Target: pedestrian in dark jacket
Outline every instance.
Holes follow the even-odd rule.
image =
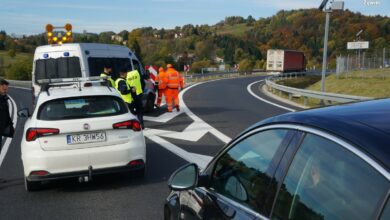
[[[14,133],[14,129],[12,120],[9,113],[9,107],[8,102],[9,98],[7,94],[8,90],[9,82],[4,79],[0,79],[0,153],[3,143],[2,144],[3,136],[8,137],[13,137]]]

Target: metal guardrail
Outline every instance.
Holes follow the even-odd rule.
[[[30,88],[32,87],[32,83],[30,79],[30,81],[26,81],[12,80],[7,80],[10,84],[11,88],[12,86],[17,87]]]
[[[196,73],[188,74],[182,73],[182,76],[184,76],[186,82],[194,82],[205,81],[215,79],[229,78],[233,78],[249,76],[255,76],[264,74],[265,76],[266,72],[264,71],[253,71],[249,73],[244,73],[235,71],[232,71],[228,72],[223,72],[203,73]]]
[[[304,105],[308,105],[308,97],[326,101],[330,104],[333,102],[343,103],[370,100],[374,98],[368,97],[357,96],[331,93],[327,93],[309,90],[293,88],[291,87],[280,85],[276,83],[274,83],[282,78],[283,77],[273,76],[268,78],[265,81],[269,91],[275,92],[277,89],[280,93],[284,92],[288,94],[291,101],[293,97],[299,96],[297,97],[303,97],[304,99]]]

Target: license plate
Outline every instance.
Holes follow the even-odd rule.
[[[67,135],[67,144],[69,145],[78,144],[93,143],[98,142],[102,142],[106,141],[106,133],[104,132],[94,132],[94,133],[76,134],[71,135]]]

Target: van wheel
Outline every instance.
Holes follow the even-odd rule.
[[[31,192],[39,190],[41,185],[41,182],[36,182],[30,181],[26,178],[28,177],[25,177],[25,182],[24,180],[25,185],[25,189],[27,192]]]

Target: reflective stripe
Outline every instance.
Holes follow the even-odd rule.
[[[180,84],[180,78],[181,78],[179,73],[176,70],[172,69],[168,69],[168,82],[167,86],[170,88],[176,89],[179,88]]]
[[[142,87],[140,75],[138,71],[137,70],[133,70],[133,71],[127,73],[127,83],[128,83],[130,87],[135,87],[136,89],[136,94],[138,95],[142,93]]]
[[[119,90],[119,83],[120,81],[124,81],[127,87],[127,89],[131,90],[129,86],[123,78],[118,78],[115,82],[115,88],[119,93],[124,101],[129,104],[133,102],[133,97],[132,99],[131,93],[127,94],[125,94],[123,95]]]
[[[103,72],[103,73],[100,74],[100,77],[109,77],[107,79],[110,83],[113,88],[115,86],[115,82],[112,78],[112,77]]]

